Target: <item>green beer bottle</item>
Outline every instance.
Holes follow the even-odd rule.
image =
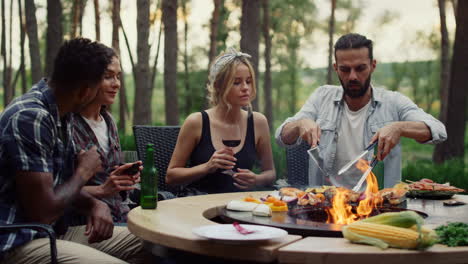
[[[149,143],[146,148],[146,154],[143,166],[144,166],[141,175],[141,183],[140,204],[142,209],[155,209],[157,206],[157,171],[154,165],[154,145]]]

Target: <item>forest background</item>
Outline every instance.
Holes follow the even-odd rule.
[[[257,97],[252,106],[267,116],[272,132],[288,117],[298,111],[313,90],[324,84],[340,84],[331,67],[334,60],[331,47],[340,35],[351,32],[358,32],[374,40],[375,54],[378,64],[372,78],[374,85],[401,92],[409,97],[419,106],[445,123],[449,136],[446,142],[437,146],[419,144],[411,140],[403,139],[403,178],[412,180],[431,178],[439,182],[448,182],[468,190],[467,170],[468,146],[466,92],[468,88],[465,76],[468,67],[468,0],[375,1],[355,0],[121,0],[1,0],[1,55],[2,83],[0,111],[15,97],[30,89],[31,85],[50,73],[53,57],[63,41],[78,36],[83,36],[100,41],[115,48],[122,58],[123,83],[118,99],[111,110],[118,123],[123,149],[130,150],[135,149],[131,126],[138,124],[165,125],[180,125],[189,113],[207,108],[206,93],[207,69],[214,57],[228,47],[234,47],[250,54],[257,74]],[[278,178],[286,177],[285,153],[272,139],[272,143]]]

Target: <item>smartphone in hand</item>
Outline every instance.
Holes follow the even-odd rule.
[[[134,175],[139,172],[139,170],[140,164],[138,162],[134,162],[132,166],[128,168],[121,172],[123,173],[120,174],[130,175]]]

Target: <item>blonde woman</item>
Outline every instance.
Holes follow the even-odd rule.
[[[264,114],[250,111],[250,103],[256,97],[255,76],[252,66],[249,61],[250,55],[230,49],[216,58],[210,69],[208,89],[210,102],[212,107],[204,111],[190,114],[187,118],[181,128],[175,149],[167,171],[166,182],[173,185],[187,185],[201,192],[210,193],[233,192],[251,189],[258,185],[270,185],[276,178],[270,142],[270,136],[268,124]],[[232,136],[234,131],[238,131],[238,139],[235,145],[226,146],[226,136]],[[256,160],[261,164],[261,172],[257,174],[251,171]],[[191,167],[185,168],[188,161]]]

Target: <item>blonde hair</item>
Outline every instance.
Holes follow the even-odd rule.
[[[233,85],[237,68],[239,65],[243,64],[248,67],[252,80],[251,100],[255,99],[256,95],[255,74],[253,67],[249,60],[250,55],[230,49],[230,50],[219,55],[213,62],[210,69],[209,81],[207,85],[208,94],[208,98],[211,105],[215,106],[220,104],[225,105],[230,109],[232,107],[227,100],[228,95]]]

